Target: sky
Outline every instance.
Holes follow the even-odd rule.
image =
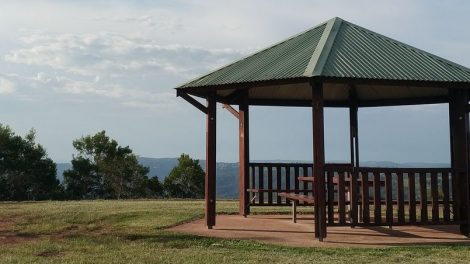
[[[74,152],[72,140],[104,130],[122,145],[129,145],[138,156],[158,158],[175,157],[186,152],[195,158],[205,159],[205,115],[176,95],[175,87],[195,77],[337,16],[356,24],[466,66],[470,67],[470,1],[287,1],[257,0],[218,1],[214,0],[124,1],[85,0],[81,1],[0,1],[0,123],[10,126],[17,134],[24,135],[33,127],[37,132],[37,141],[46,148],[49,156],[57,162],[70,161]],[[422,106],[372,108],[359,110],[359,134],[361,161],[425,162],[449,162],[448,105],[428,105]],[[307,108],[251,107],[251,160],[312,160],[311,110]],[[327,109],[325,115],[326,160],[331,161],[345,161],[349,159],[348,114],[345,109]],[[238,121],[218,104],[217,144],[217,161],[235,162],[238,158]]]

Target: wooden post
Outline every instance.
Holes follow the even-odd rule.
[[[212,94],[207,97],[207,113],[206,142],[206,163],[205,186],[205,216],[206,222],[208,229],[212,229],[212,228],[216,223],[216,99],[215,94]]]
[[[353,166],[353,173],[352,171],[350,186],[351,192],[351,227],[353,227],[357,224],[358,220],[358,210],[357,212],[358,204],[357,205],[358,199],[357,195],[358,191],[357,181],[359,174],[358,167],[359,169],[359,160],[358,137],[358,107],[356,91],[354,87],[350,87],[350,97],[349,95],[350,102],[349,114],[350,116],[350,136],[351,158],[351,162]],[[365,204],[363,200],[363,206]]]
[[[450,89],[450,104],[449,104],[451,116],[451,139],[452,148],[453,184],[455,194],[455,199],[454,203],[457,203],[458,219],[463,222],[460,226],[460,232],[464,235],[469,236],[470,207],[469,184],[469,151],[468,140],[469,124],[467,108],[469,98],[468,91],[463,89]]]
[[[325,178],[324,165],[325,161],[324,144],[324,119],[323,84],[320,82],[311,82],[312,94],[312,106],[313,128],[313,163],[314,189],[315,211],[315,237],[318,237],[321,242],[327,236],[326,223],[325,198]]]
[[[250,204],[249,195],[247,191],[249,184],[249,111],[248,94],[245,92],[243,96],[239,105],[239,111],[238,115],[239,119],[239,197],[239,214],[246,217],[250,213],[249,202]]]

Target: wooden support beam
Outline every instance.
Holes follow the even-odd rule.
[[[178,96],[184,99],[191,104],[206,114],[208,113],[208,107],[205,106],[195,99],[188,94],[183,92],[180,92],[178,89],[177,93],[177,97]]]
[[[353,179],[350,183],[351,193],[351,228],[358,224],[358,213],[357,209],[358,205],[358,190],[357,181],[359,174],[357,168],[359,168],[359,155],[358,128],[358,104],[356,90],[354,86],[350,86],[349,96],[350,104],[349,108],[350,122],[350,140],[351,162],[354,168],[352,174]]]
[[[358,101],[357,102],[358,107],[374,107],[393,106],[410,105],[431,104],[448,103],[448,96],[438,96],[436,97],[415,98],[407,99],[403,98],[393,99]],[[250,105],[271,106],[277,106],[300,107],[310,107],[312,101],[303,99],[304,100],[298,99],[250,99]],[[349,108],[350,106],[349,102],[344,100],[339,101],[324,101],[324,107],[330,107]]]
[[[215,94],[210,94],[207,99],[207,113],[206,148],[206,163],[205,186],[205,216],[206,222],[208,229],[212,229],[212,228],[216,223],[216,99]]]
[[[238,89],[234,91],[230,94],[229,95],[224,97],[224,102],[228,104],[238,104],[242,101],[244,100],[245,95],[247,95],[249,90],[249,88],[244,88],[242,89]]]
[[[225,109],[229,111],[235,118],[239,119],[239,112],[232,107],[232,106],[228,104],[224,104],[223,107]]]
[[[452,152],[453,185],[453,194],[455,191],[455,201],[456,207],[454,211],[457,216],[457,220],[464,222],[460,226],[460,232],[464,235],[469,236],[470,222],[470,194],[469,190],[470,186],[469,175],[469,144],[468,140],[469,128],[469,114],[467,110],[469,95],[468,90],[462,89],[454,89],[449,90],[450,98],[449,106],[450,108],[451,126],[450,130],[452,134],[451,136]]]
[[[325,177],[324,166],[325,162],[324,139],[324,121],[323,86],[322,82],[312,82],[310,83],[312,90],[312,108],[313,130],[313,175],[315,179],[314,189],[315,209],[315,235],[321,242],[327,236],[326,224],[325,195]]]
[[[239,211],[240,215],[246,216],[250,213],[249,206],[250,201],[249,198],[249,193],[246,191],[249,187],[249,107],[247,94],[246,93],[241,101],[239,107],[238,117],[239,123],[239,197]]]

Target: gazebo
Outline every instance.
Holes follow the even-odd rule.
[[[207,227],[211,229],[216,223],[216,104],[220,103],[239,119],[240,204],[239,213],[245,217],[250,214],[250,206],[295,205],[313,205],[315,217],[315,236],[321,240],[327,236],[327,226],[374,226],[460,224],[460,232],[468,237],[470,220],[468,116],[469,109],[470,69],[389,38],[338,18],[334,18],[313,28],[198,78],[176,88],[178,95],[206,114],[207,118],[205,195],[206,206],[205,213]],[[364,107],[445,103],[449,104],[451,168],[379,168],[363,167],[359,166],[358,109]],[[295,106],[312,108],[313,139],[313,163],[250,163],[249,150],[249,108],[257,105],[268,106]],[[324,144],[324,107],[341,107],[349,109],[351,162],[346,164],[326,164]],[[200,103],[194,96],[206,99],[207,105]],[[239,105],[237,111],[230,105]]]

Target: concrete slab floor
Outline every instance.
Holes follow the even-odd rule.
[[[323,243],[314,238],[314,221],[312,215],[299,215],[298,222],[293,224],[290,215],[251,215],[246,218],[238,215],[217,215],[216,226],[210,230],[206,228],[204,219],[199,220],[173,227],[167,230],[203,236],[234,239],[256,240],[262,242],[289,246],[304,247],[380,247],[418,245],[466,244],[470,246],[470,239],[460,234],[458,226],[398,226],[391,229],[387,227],[328,227],[328,235]]]

